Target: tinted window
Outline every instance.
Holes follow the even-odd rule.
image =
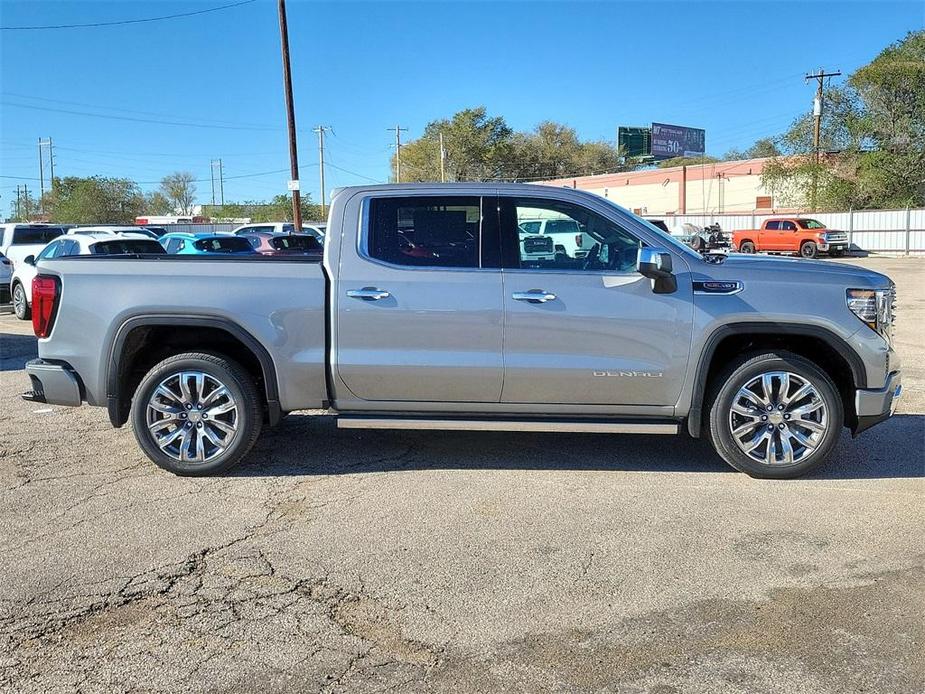
[[[144,254],[164,254],[165,251],[158,241],[148,240],[129,239],[125,240],[101,241],[91,246],[91,253],[98,255]]]
[[[288,250],[302,252],[321,251],[321,245],[313,236],[306,236],[293,235],[291,236],[281,236],[270,239],[270,245],[277,250]]]
[[[64,233],[64,229],[57,227],[40,227],[36,228],[24,227],[16,227],[14,230],[11,245],[27,245],[44,244],[60,236]]]
[[[525,269],[546,269],[626,272],[635,270],[640,241],[615,223],[604,217],[581,206],[565,202],[535,198],[501,198],[502,232],[505,236],[506,257],[504,266]],[[536,236],[524,230],[534,228],[536,223],[540,223],[540,233]]]
[[[232,252],[251,251],[252,247],[247,239],[235,237],[213,237],[205,239],[196,240],[193,245],[197,250],[209,252]]]
[[[172,238],[167,241],[166,251],[169,253],[177,253],[180,249],[182,240],[177,238]]]
[[[40,251],[36,258],[38,260],[58,257],[61,250],[62,242],[58,241],[50,243]]]
[[[780,230],[780,222],[776,221],[767,221],[765,227],[766,230]]]
[[[802,229],[823,229],[826,227],[824,225],[816,220],[812,219],[801,219],[796,221]]]
[[[367,244],[369,256],[394,264],[417,266],[448,267],[479,267],[479,244],[481,220],[480,199],[476,197],[448,196],[417,196],[402,198],[373,198],[370,202],[370,226]]]
[[[781,230],[791,231],[796,231],[796,225],[792,222],[786,221],[781,223]]]

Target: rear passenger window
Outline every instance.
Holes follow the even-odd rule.
[[[792,222],[782,222],[781,224],[781,228],[782,230],[791,231],[795,231],[796,229],[796,225]]]
[[[416,196],[400,198],[374,198],[370,200],[369,228],[367,242],[368,254],[374,258],[396,265],[443,267],[479,267],[479,245],[481,221],[480,197],[455,196]]]

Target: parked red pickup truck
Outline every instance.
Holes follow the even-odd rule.
[[[783,253],[796,253],[806,258],[815,258],[821,253],[827,253],[835,258],[845,254],[849,248],[848,237],[845,232],[827,229],[823,224],[813,219],[793,217],[769,219],[764,222],[759,229],[733,231],[733,247],[741,253],[753,253],[760,251]]]

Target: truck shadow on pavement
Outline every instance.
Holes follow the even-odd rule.
[[[235,476],[286,476],[356,474],[409,470],[479,469],[484,470],[553,470],[645,472],[737,473],[717,456],[708,442],[685,436],[651,436],[584,434],[540,434],[485,432],[365,430],[340,430],[331,416],[291,414],[276,429],[267,429],[243,463],[228,474]],[[835,453],[826,465],[802,479],[834,479],[925,478],[925,457],[921,444],[925,437],[925,415],[899,415],[853,440],[846,429]]]
[[[15,371],[23,369],[27,361],[38,357],[37,348],[38,344],[35,336],[31,335],[3,333],[0,336],[0,371]]]

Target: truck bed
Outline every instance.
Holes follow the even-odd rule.
[[[280,406],[283,411],[319,407],[326,398],[325,374],[326,280],[319,258],[158,256],[140,257],[77,256],[45,261],[41,265],[41,274],[61,277],[61,300],[51,337],[39,341],[39,355],[42,359],[67,361],[81,376],[88,404],[107,405],[107,383],[114,345],[128,325],[143,324],[146,319],[176,319],[177,325],[192,317],[213,317],[216,323],[237,326],[264,348],[276,366]]]

